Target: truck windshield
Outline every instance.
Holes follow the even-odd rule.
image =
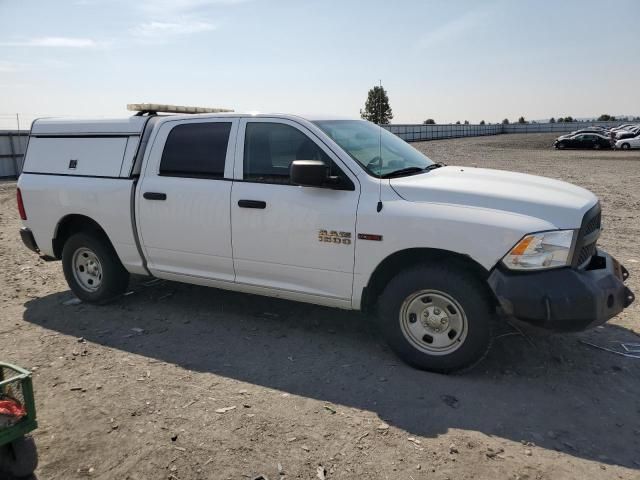
[[[419,173],[435,163],[434,162],[394,134],[370,122],[362,120],[330,120],[313,122],[329,136],[370,174],[377,177],[389,176],[395,172],[408,175]]]

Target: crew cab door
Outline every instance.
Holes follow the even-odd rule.
[[[234,118],[167,121],[161,125],[154,141],[137,189],[136,216],[142,245],[151,273],[159,278],[178,279],[176,275],[234,282],[234,274],[231,246],[230,205],[234,151],[238,120]]]
[[[233,254],[237,282],[314,297],[306,300],[333,305],[346,305],[351,300],[353,279],[356,213],[359,195],[359,185],[356,178],[322,142],[319,138],[302,125],[285,119],[252,118],[242,120],[240,124],[231,203]],[[289,168],[292,160],[321,160],[330,166],[331,174],[341,177],[341,189],[295,186],[289,182]]]

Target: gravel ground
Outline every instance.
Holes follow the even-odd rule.
[[[636,304],[602,328],[578,334],[550,335],[530,331],[524,337],[505,325],[486,360],[465,375],[445,376],[417,371],[400,363],[371,329],[371,319],[361,314],[162,281],[148,286],[144,278],[132,282],[132,293],[102,307],[64,304],[73,298],[64,281],[59,262],[45,263],[23,247],[19,241],[14,182],[0,183],[0,358],[33,369],[40,428],[34,433],[40,452],[39,479],[251,479],[256,477],[318,479],[462,479],[495,478],[522,479],[608,478],[637,479],[640,475],[640,361],[588,347],[581,340],[620,349],[620,342],[640,342],[640,308]],[[514,170],[563,179],[593,190],[602,199],[605,229],[600,244],[630,268],[630,288],[640,292],[640,188],[640,152],[559,152],[549,148],[553,136],[542,134],[471,138],[414,144],[437,162]]]

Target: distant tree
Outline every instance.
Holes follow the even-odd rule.
[[[519,116],[518,122],[519,124],[523,124],[527,123],[527,122],[523,116],[521,116],[520,118]]]
[[[572,122],[576,121],[570,116],[568,116],[566,117],[565,117],[564,121],[567,122]]]
[[[435,120],[431,118],[430,118],[426,120],[422,123],[428,125],[432,125],[436,124]]]
[[[505,118],[504,120],[503,118],[502,124],[504,125],[508,125],[510,123],[508,119],[509,118]]]
[[[565,121],[563,117],[559,117],[557,121],[559,123],[564,123],[564,121]]]
[[[469,121],[467,120],[465,120],[464,123],[465,125],[469,125]]]
[[[554,117],[552,117],[549,119],[549,123],[556,123],[556,121]]]
[[[454,124],[459,125],[462,123],[459,121],[460,120],[456,121],[456,123]]]
[[[480,123],[480,125],[485,125],[485,121],[483,120],[481,120]]]
[[[392,110],[389,103],[389,99],[386,90],[382,87],[376,86],[369,90],[364,110],[360,110],[361,119],[362,118],[374,123],[385,124],[389,124],[391,119],[393,118]]]

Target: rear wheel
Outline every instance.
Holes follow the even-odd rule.
[[[381,329],[392,349],[406,362],[421,369],[446,373],[472,366],[483,358],[491,344],[491,324],[493,316],[493,308],[485,287],[477,278],[459,269],[438,265],[417,267],[401,273],[390,281],[379,300],[378,310]]]
[[[631,148],[629,143],[624,143],[621,145],[621,149],[629,149]]]
[[[3,471],[12,476],[18,478],[26,478],[32,475],[38,465],[37,450],[33,437],[27,436],[18,439],[3,447],[0,447],[0,473]]]
[[[129,274],[122,265],[115,251],[106,238],[98,234],[79,233],[70,237],[64,245],[62,259],[64,274],[69,286],[76,296],[85,302],[98,303],[110,299],[124,292],[128,286]]]

